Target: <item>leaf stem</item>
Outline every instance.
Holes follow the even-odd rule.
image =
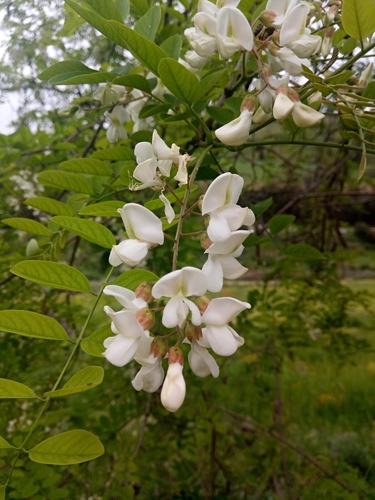
[[[66,372],[67,371],[85,333],[88,325],[91,319],[105,287],[109,281],[115,267],[111,267],[106,279],[102,285],[83,327],[76,341],[72,351],[61,372],[56,382],[53,387],[52,391],[56,390]],[[49,395],[46,399],[42,407],[40,408],[34,421],[30,428],[28,433],[20,447],[21,448],[18,452],[13,463],[5,486],[9,484],[14,470],[20,455],[22,451],[28,452],[25,448],[40,420],[47,408],[52,398]]]
[[[186,191],[183,200],[180,212],[173,251],[172,271],[175,271],[177,268],[177,263],[179,247],[180,238],[182,233],[182,227],[187,204],[190,194],[193,183],[200,167],[205,157],[210,151],[214,147],[211,143],[202,153],[193,170],[189,177]]]

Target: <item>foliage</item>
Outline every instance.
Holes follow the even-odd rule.
[[[1,375],[0,384],[0,498],[59,499],[220,498],[375,498],[373,462],[374,382],[373,248],[374,112],[373,48],[374,16],[367,15],[373,3],[354,0],[300,4],[293,16],[302,18],[303,43],[298,37],[279,45],[293,32],[292,23],[268,18],[265,2],[242,0],[237,8],[208,2],[96,0],[41,2],[15,0],[1,3],[8,32],[7,51],[1,65],[4,97],[17,91],[21,105],[14,134],[0,136],[1,173],[0,314]],[[118,308],[110,285],[134,291],[153,286],[155,326],[143,327],[144,318],[132,314],[152,338],[162,342],[160,365],[169,348],[169,366],[178,365],[191,349],[181,339],[197,344],[193,306],[167,286],[168,273],[193,268],[201,275],[180,288],[199,287],[206,281],[210,304],[237,304],[242,312],[230,324],[246,342],[240,349],[218,356],[212,340],[209,366],[221,368],[217,379],[196,377],[191,355],[185,363],[186,398],[181,410],[166,403],[164,386],[148,392],[135,390],[136,362],[112,366],[108,339],[118,332],[111,306]],[[237,258],[244,244],[242,263],[250,268],[240,282],[228,281],[216,289],[219,258]],[[232,248],[215,252],[216,220],[230,206],[237,213],[221,222],[220,233],[247,233]],[[176,301],[175,309],[189,307],[188,323],[178,321],[169,329],[166,296]],[[123,250],[124,221],[127,240],[141,244],[135,255]],[[213,254],[208,281],[202,247]],[[219,187],[224,178],[236,184],[237,195]],[[209,338],[210,322],[205,320],[204,339]],[[208,55],[206,41],[216,46]],[[188,40],[198,53],[191,55]],[[288,69],[292,76],[282,83]]]

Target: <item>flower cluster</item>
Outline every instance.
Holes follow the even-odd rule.
[[[183,375],[184,356],[181,344],[190,344],[188,362],[193,373],[199,377],[219,376],[219,366],[210,351],[220,356],[231,356],[245,341],[229,324],[240,312],[250,308],[250,304],[228,297],[209,299],[205,294],[210,291],[219,292],[222,288],[224,278],[235,279],[248,270],[237,261],[244,248],[242,243],[251,232],[249,228],[256,221],[253,212],[246,207],[242,207],[237,204],[244,182],[237,174],[225,173],[214,180],[201,200],[202,215],[207,219],[207,232],[203,233],[202,239],[208,259],[202,269],[187,267],[173,271],[160,278],[156,283],[142,283],[135,292],[116,285],[109,285],[104,289],[104,293],[117,299],[122,309],[116,312],[106,305],[104,310],[111,320],[111,330],[115,334],[104,341],[106,359],[116,366],[123,366],[133,360],[142,366],[131,383],[135,389],[154,393],[161,387],[161,402],[167,410],[173,412],[179,409],[185,399],[186,387]],[[112,265],[126,264],[134,267],[146,256],[149,248],[164,243],[160,220],[151,211],[140,205],[129,203],[119,210],[125,225],[128,238],[112,248],[110,259]],[[160,170],[159,161],[174,161],[160,158],[160,151],[166,151],[165,147],[159,148],[161,139],[155,135],[152,152],[155,156],[143,161],[154,161]],[[150,332],[155,326],[155,317],[160,310],[162,327],[173,331],[164,335]],[[165,378],[162,363],[168,357],[168,368]],[[170,347],[167,339],[177,336],[177,342]],[[178,147],[169,149],[178,155]],[[154,307],[155,301],[162,302]]]

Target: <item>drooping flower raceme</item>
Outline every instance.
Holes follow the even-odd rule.
[[[243,178],[236,174],[232,174],[228,172],[219,176],[212,182],[203,198],[202,207],[202,214],[210,216],[209,224],[207,230],[208,236],[212,242],[219,242],[224,241],[230,237],[232,232],[237,230],[243,225],[249,227],[253,225],[255,221],[255,217],[252,211],[248,207],[243,208],[235,204],[238,200],[244,184]]]
[[[127,203],[123,208],[118,210],[121,215],[128,237],[129,238],[116,245],[114,245],[110,254],[109,261],[112,266],[117,266],[124,263],[131,267],[137,265],[147,254],[150,247],[163,244],[164,236],[162,229],[162,224],[159,218],[148,209],[140,205],[133,203]]]
[[[244,339],[237,334],[234,329],[227,325],[236,315],[246,309],[250,309],[250,304],[228,297],[220,297],[212,300],[202,316],[202,323],[206,323],[206,327],[202,329],[203,337],[204,341],[209,345],[216,354],[223,356],[229,356],[235,353],[238,347],[244,344]]]
[[[200,296],[205,294],[207,290],[207,279],[204,273],[199,269],[192,267],[184,267],[183,269],[174,271],[164,276],[153,286],[152,293],[153,297],[157,299],[164,297],[170,298],[163,312],[162,321],[163,325],[168,328],[172,328],[178,326],[183,328],[190,310],[192,316],[191,320],[194,325],[200,325],[201,321],[201,316],[198,307],[190,300],[186,297],[193,296]]]

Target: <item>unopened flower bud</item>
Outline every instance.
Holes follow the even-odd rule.
[[[173,412],[177,411],[183,403],[186,392],[186,384],[182,373],[183,369],[183,360],[184,362],[183,354],[180,348],[175,346],[169,350],[169,365],[162,389],[161,394],[161,401],[163,405],[168,411]]]
[[[280,41],[280,30],[276,30],[272,35],[271,40],[272,40],[271,44],[272,42],[278,50],[279,49]],[[269,49],[269,46],[268,47]]]
[[[26,257],[29,257],[40,254],[41,252],[37,241],[33,238],[28,242],[28,243],[26,247]]]
[[[158,336],[153,339],[153,340],[150,346],[150,353],[154,355],[155,359],[156,358],[160,357],[162,359],[165,357],[168,351],[168,345],[166,341],[166,340],[159,336]]]
[[[211,246],[213,242],[211,240],[208,236],[207,232],[206,231],[201,234],[200,240],[202,248],[206,250]]]
[[[196,304],[201,314],[202,315],[203,315],[211,301],[207,296],[203,295],[196,299]]]
[[[267,46],[268,50],[272,56],[276,57],[277,56],[280,49],[280,47],[276,45],[276,44],[271,41]]]
[[[331,25],[333,22],[338,12],[338,7],[335,5],[333,5],[324,16],[323,21],[324,25],[327,26]]]
[[[152,328],[155,324],[155,317],[154,312],[149,309],[149,308],[145,307],[137,311],[135,315],[137,320],[144,330],[148,330]]]
[[[268,10],[266,10],[262,12],[259,18],[259,20],[264,26],[268,28],[272,27],[274,21],[277,16],[275,12]]]
[[[174,346],[169,349],[169,354],[168,359],[169,365],[176,363],[178,363],[183,366],[184,360],[184,356],[182,351],[180,347],[176,346]]]
[[[191,342],[199,340],[202,336],[202,330],[200,326],[198,325],[193,325],[190,320],[187,320],[187,322],[185,328],[185,334],[188,340]]]
[[[201,210],[202,212],[202,206],[204,195],[201,195],[199,199],[197,204],[200,211]]]
[[[359,78],[359,86],[361,87],[365,87],[372,81],[373,69],[373,62],[371,62],[364,70]]]
[[[323,57],[327,57],[331,50],[333,42],[332,38],[334,34],[335,31],[333,27],[329,27],[325,30],[321,49]]]
[[[138,298],[142,298],[146,302],[151,302],[153,299],[152,292],[152,288],[154,283],[147,282],[143,282],[136,288],[135,292],[135,296]]]
[[[258,107],[259,106],[259,102],[256,96],[250,95],[246,95],[248,96],[245,96],[241,104],[240,109],[241,113],[245,110],[247,110],[253,113]]]

